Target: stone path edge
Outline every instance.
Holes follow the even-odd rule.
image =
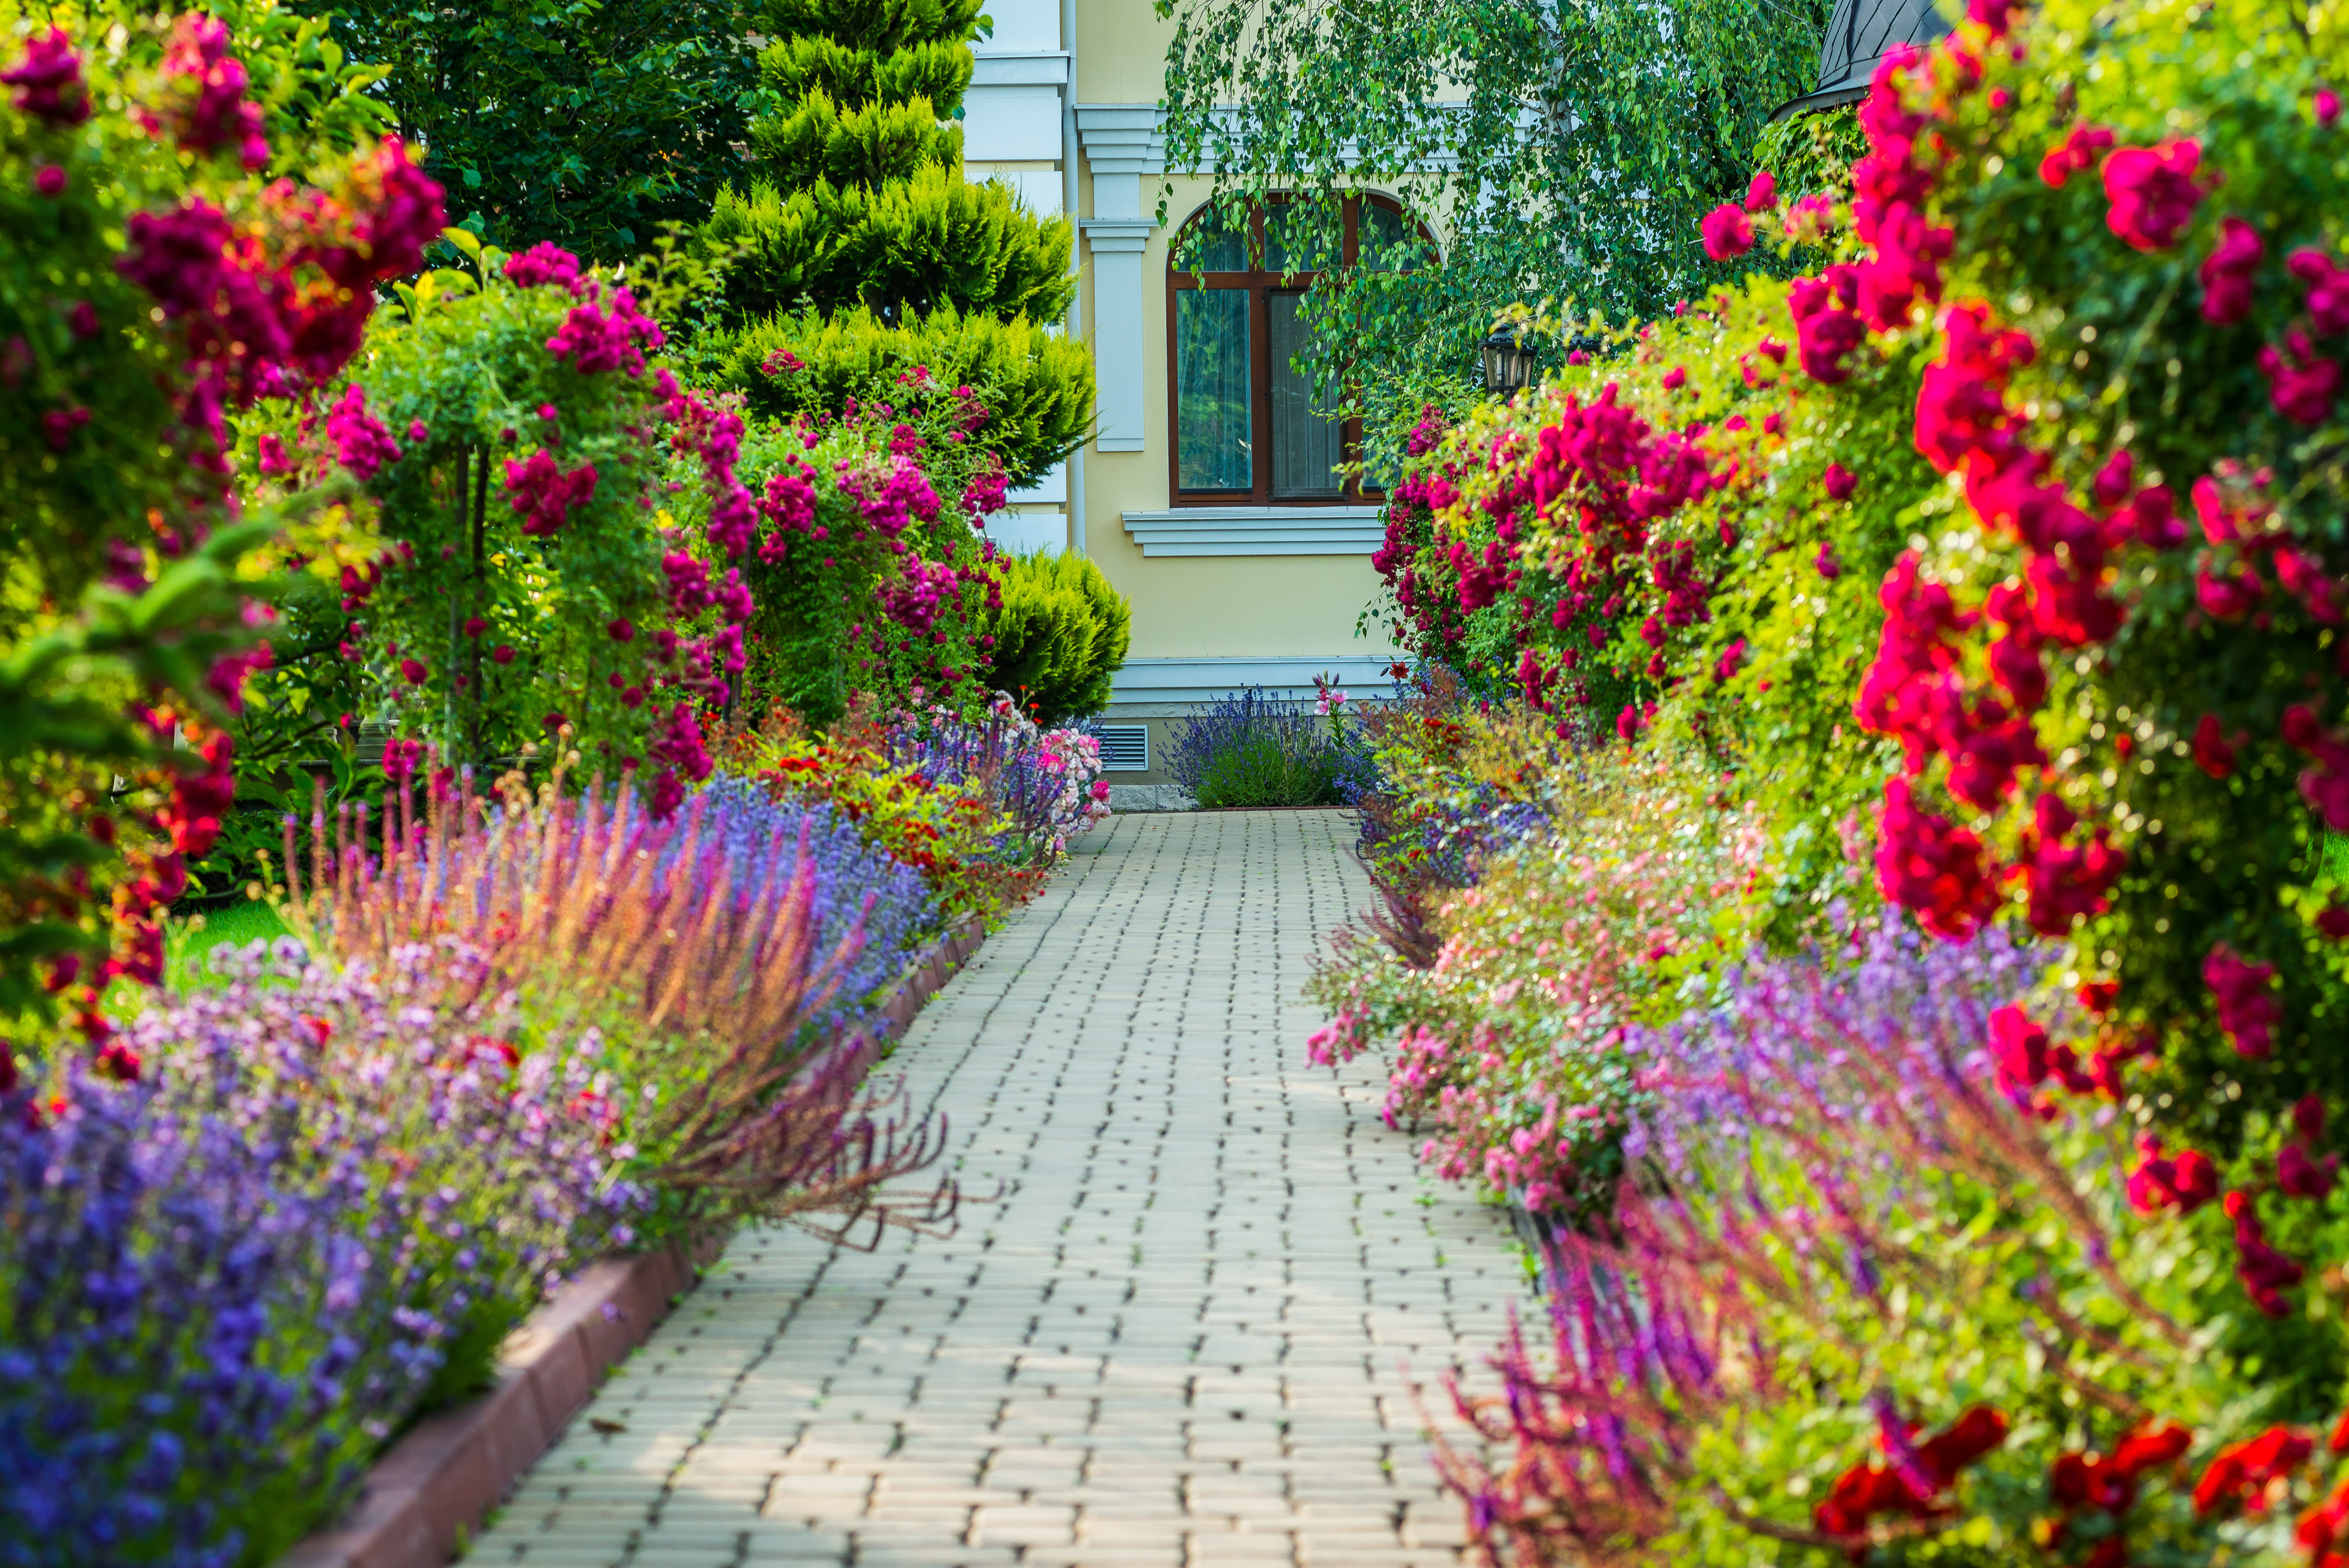
[[[348,1512],[280,1556],[274,1568],[443,1568],[456,1558],[461,1542],[514,1487],[586,1407],[605,1375],[644,1342],[723,1251],[732,1232],[730,1226],[688,1245],[678,1242],[654,1252],[605,1259],[589,1266],[531,1314],[507,1342],[496,1388],[419,1424],[377,1459]],[[984,929],[975,919],[957,929],[912,965],[879,1011],[879,1026],[862,1032],[866,1068],[984,941]]]

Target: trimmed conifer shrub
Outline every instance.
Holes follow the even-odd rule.
[[[984,627],[992,639],[988,680],[993,688],[1009,693],[1036,722],[1049,726],[1101,711],[1110,700],[1112,676],[1123,662],[1130,637],[1131,607],[1092,560],[1078,556],[1013,557],[998,563],[1001,603],[988,611]]]
[[[744,321],[808,304],[823,314],[861,306],[892,327],[949,306],[965,315],[1049,320],[1065,314],[1075,286],[1068,268],[1073,231],[1066,219],[1029,213],[1008,185],[964,181],[959,106],[974,66],[969,47],[982,0],[769,0],[761,29],[774,40],[761,54],[761,78],[781,106],[750,128],[750,182],[721,192],[702,236],[711,253],[733,255],[726,269],[725,297]]]

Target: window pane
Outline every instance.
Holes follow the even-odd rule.
[[[1276,293],[1269,297],[1273,441],[1273,491],[1276,498],[1339,496],[1342,492],[1342,475],[1336,471],[1342,458],[1342,422],[1310,398],[1310,377],[1294,369],[1291,362],[1305,347],[1306,326],[1301,310],[1301,295]]]
[[[1248,269],[1248,226],[1245,217],[1229,222],[1219,212],[1212,211],[1202,213],[1184,237],[1184,250],[1176,258],[1177,270],[1213,271],[1244,271]]]
[[[1359,264],[1368,270],[1411,270],[1425,262],[1425,244],[1398,213],[1365,201],[1361,203],[1358,248]]]
[[[1179,487],[1185,490],[1252,490],[1253,432],[1249,365],[1249,294],[1246,289],[1192,289],[1174,291]]]

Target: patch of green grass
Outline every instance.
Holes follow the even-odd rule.
[[[209,950],[224,942],[243,945],[256,940],[267,940],[285,933],[287,929],[269,904],[256,900],[235,903],[169,921],[165,935],[165,984],[181,991],[214,982],[205,962]]]

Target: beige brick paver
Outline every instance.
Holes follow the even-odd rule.
[[[1439,1407],[1443,1372],[1480,1364],[1522,1283],[1495,1218],[1450,1189],[1424,1192],[1406,1138],[1379,1124],[1382,1076],[1367,1060],[1337,1075],[1305,1065],[1302,1042],[1319,1021],[1298,996],[1314,951],[1368,897],[1339,813],[1128,815],[1079,841],[1072,863],[931,1002],[885,1069],[952,1122],[951,1159],[973,1202],[953,1237],[888,1236],[872,1253],[830,1247],[788,1227],[749,1231],[549,1453],[474,1550],[471,1562],[551,1568],[750,1568],[764,1563],[875,1568],[1239,1563],[1344,1568],[1459,1564],[1461,1524],[1430,1469],[1413,1382]]]

